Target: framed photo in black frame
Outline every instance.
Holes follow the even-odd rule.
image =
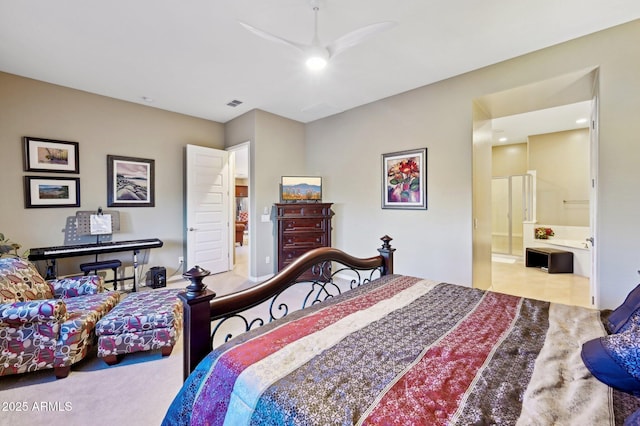
[[[27,176],[24,177],[25,208],[41,208],[64,207],[80,207],[80,179],[72,177]]]
[[[155,161],[152,159],[146,159],[111,155],[107,155],[107,203],[108,207],[155,207]]]
[[[25,136],[23,139],[23,148],[24,170],[32,172],[47,172],[68,173],[79,174],[79,144],[76,142],[62,141],[58,140],[37,138]]]

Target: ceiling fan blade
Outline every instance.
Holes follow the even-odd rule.
[[[393,21],[385,21],[383,22],[375,23],[355,30],[340,37],[328,45],[327,48],[332,58],[347,49],[363,42],[375,34],[386,30],[397,25],[397,23]]]
[[[280,37],[254,27],[241,21],[238,21],[244,28],[258,36],[270,41],[286,45],[300,50],[304,52],[309,46],[297,43]]]

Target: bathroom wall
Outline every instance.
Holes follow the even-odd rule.
[[[589,226],[590,168],[590,142],[588,129],[575,130],[539,135],[533,135],[528,137],[528,170],[537,170],[537,206],[536,217],[539,223],[549,223],[557,225]]]

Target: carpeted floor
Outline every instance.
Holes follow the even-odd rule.
[[[134,353],[126,355],[121,363],[110,367],[97,357],[95,348],[84,360],[73,366],[70,375],[64,379],[56,380],[52,369],[11,376],[0,377],[0,425],[24,426],[91,425],[99,426],[104,425],[159,425],[167,409],[182,384],[183,348],[181,336],[171,355],[163,358],[159,351]],[[208,277],[204,282],[220,295],[239,290],[253,284],[243,276],[231,272]],[[168,287],[185,287],[189,282],[180,278],[169,283]]]
[[[17,426],[56,425],[159,425],[170,403],[182,384],[182,340],[181,338],[170,357],[163,358],[159,351],[126,355],[120,365],[108,366],[96,356],[95,350],[82,361],[75,365],[67,379],[56,380],[51,369],[0,378],[0,400],[1,406],[0,424]]]

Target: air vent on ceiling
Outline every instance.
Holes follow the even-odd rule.
[[[236,107],[244,102],[237,100],[232,100],[231,102],[227,103],[227,106],[234,107]]]

